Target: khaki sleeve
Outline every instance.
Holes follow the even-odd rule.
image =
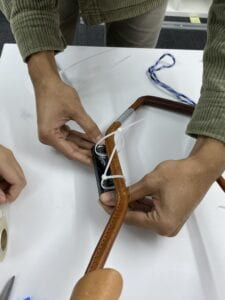
[[[62,51],[67,46],[60,30],[60,24],[57,4],[58,0],[0,0],[0,8],[10,23],[11,28],[21,53],[24,60],[33,53],[46,50]]]
[[[208,26],[208,37],[203,59],[203,81],[199,103],[196,107],[192,119],[187,128],[187,134],[194,136],[199,136],[199,135],[211,137],[219,140],[225,143],[225,0],[214,0],[209,13]],[[193,73],[194,71],[194,65],[193,67]]]

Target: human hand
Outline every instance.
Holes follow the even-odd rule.
[[[93,145],[101,136],[100,131],[95,123],[85,111],[80,101],[78,93],[73,88],[62,81],[59,76],[56,67],[53,53],[46,52],[34,55],[33,54],[28,63],[29,70],[35,90],[37,113],[39,138],[41,142],[52,146],[62,153],[68,158],[74,160],[78,160],[89,165],[92,164],[91,154],[90,150]],[[71,129],[66,124],[70,119],[78,123],[85,132],[85,134]]]
[[[199,138],[192,152],[188,158],[181,160],[167,161],[160,164],[156,167],[154,171],[148,174],[138,182],[129,187],[130,198],[129,201],[129,208],[125,220],[126,223],[148,228],[153,230],[162,235],[169,236],[173,236],[177,234],[194,209],[201,201],[211,185],[222,173],[225,169],[225,145],[218,141],[208,138]],[[104,208],[108,213],[112,213],[115,202],[115,197],[113,192],[102,194],[100,198]]]
[[[8,149],[0,145],[0,203],[10,202],[15,200],[19,195],[22,190],[25,186],[26,185],[26,181],[22,170],[20,166],[16,160],[12,152]]]

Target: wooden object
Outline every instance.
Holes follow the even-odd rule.
[[[116,270],[110,269],[100,269],[94,271],[87,274],[78,281],[72,293],[71,300],[118,300],[122,290],[122,278],[120,274]]]
[[[112,299],[108,296],[107,300],[116,299],[115,296],[119,297],[119,293],[114,293],[112,288],[106,284],[118,287],[120,286],[119,281],[114,275],[109,273],[109,277],[104,279],[103,273],[101,272],[103,267],[112,247],[118,233],[121,227],[128,208],[128,200],[129,194],[125,182],[123,178],[115,178],[114,181],[116,196],[116,205],[112,214],[95,249],[85,273],[86,275],[77,283],[71,300],[90,300],[100,300],[105,298],[99,298],[98,293],[94,299],[88,291],[93,291],[93,295],[95,295],[95,291],[103,289],[108,293],[108,291],[112,291]],[[191,116],[195,108],[189,105],[157,97],[149,96],[144,96],[137,99],[107,130],[106,135],[118,129],[129,116],[142,105],[146,105],[186,115]],[[110,166],[111,174],[114,175],[123,175],[117,152],[116,151]],[[105,141],[108,157],[110,157],[115,146],[114,135],[112,135]],[[225,191],[225,181],[223,177],[220,177],[217,181],[221,188]],[[80,295],[85,295],[85,297],[81,298]],[[87,296],[84,292],[87,291]]]

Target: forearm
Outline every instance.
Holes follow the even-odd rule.
[[[91,166],[92,162],[90,155],[90,149],[101,134],[97,126],[87,114],[83,108],[76,90],[62,81],[58,72],[53,51],[46,51],[31,55],[28,60],[28,68],[30,76],[34,86],[36,102],[37,118],[39,139],[42,143],[50,145],[54,147],[59,151],[63,153],[67,158],[81,161]],[[79,132],[70,129],[66,123],[70,120],[76,121],[87,134],[83,134]]]
[[[53,51],[42,51],[44,52],[39,52],[34,54],[29,57],[28,62],[28,67],[29,73],[35,89],[48,87],[53,84],[56,83],[61,80],[58,72]]]
[[[60,25],[58,9],[57,5],[58,1],[56,0],[37,0],[39,1],[31,0],[0,0],[0,8],[10,23],[11,28],[23,58],[25,61],[31,54],[48,50],[61,51],[67,46],[60,30]]]
[[[220,177],[219,176],[225,171],[225,144],[215,139],[204,137],[198,137],[198,138],[195,145],[192,150],[189,157],[198,163],[196,163],[196,164],[203,173],[206,178],[212,182],[213,182]],[[192,170],[195,171],[197,170]]]
[[[187,133],[196,137],[200,135],[210,137],[219,140],[225,144],[225,71],[224,73],[225,65],[225,54],[224,50],[225,34],[225,5],[224,1],[214,0],[210,11],[208,23],[208,38],[203,59],[203,82],[200,100],[196,107],[191,121],[187,129]]]

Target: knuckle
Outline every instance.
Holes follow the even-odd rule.
[[[89,129],[88,127],[86,131],[88,135],[90,138],[97,136],[96,135],[96,131],[97,131],[95,127],[89,127]]]
[[[160,163],[156,166],[155,171],[163,171],[167,168],[168,164],[168,161],[165,161]]]
[[[9,149],[4,147],[3,151],[1,153],[1,157],[7,159],[7,158],[11,158],[13,156],[13,152]]]
[[[150,179],[150,174],[149,173],[147,174],[142,178],[144,179],[142,179],[144,184],[147,185]]]
[[[169,219],[164,221],[163,222],[161,225],[160,232],[159,230],[160,235],[169,237],[173,237],[177,234],[178,230],[177,229],[177,225],[175,221],[170,219],[169,221]]]
[[[97,125],[93,124],[88,124],[85,129],[85,130],[87,134],[90,138],[95,137],[98,135],[99,135],[99,131]]]
[[[167,237],[175,237],[177,234],[178,233],[176,229],[175,231],[173,231],[167,234]]]
[[[1,152],[0,155],[0,159],[2,163],[2,167],[4,168],[4,165],[6,164],[12,165],[11,164],[11,162],[15,160],[14,156],[12,151],[8,149],[3,149],[5,150]],[[4,161],[6,163],[4,164]]]
[[[178,231],[174,231],[170,233],[166,236],[169,237],[175,237],[177,235]]]
[[[172,168],[173,169],[175,163],[174,160],[167,160],[162,162],[156,166],[155,171],[161,172],[162,174],[164,173],[168,173],[168,170],[169,172]]]
[[[50,135],[49,131],[48,131],[44,129],[40,129],[38,133],[39,138],[40,142],[44,144],[48,144],[49,139]]]
[[[18,176],[18,178],[17,185],[21,187],[22,188],[24,188],[25,187],[27,183],[25,177],[22,175]]]
[[[146,188],[146,192],[148,190],[152,190],[151,191],[158,189],[156,188],[160,186],[160,184],[161,178],[158,176],[159,175],[153,172],[151,172],[147,174],[143,177],[142,182],[143,182],[143,186]]]

